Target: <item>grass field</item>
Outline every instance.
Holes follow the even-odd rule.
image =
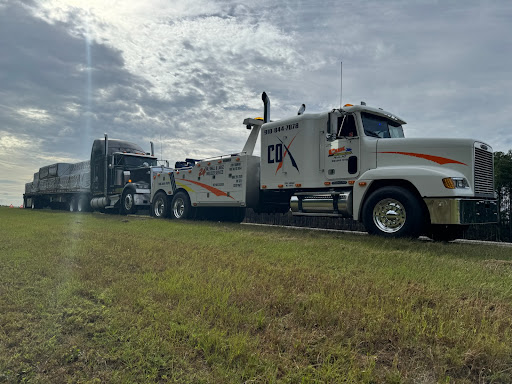
[[[148,218],[0,208],[0,383],[131,383],[175,382],[182,383],[512,383],[512,252],[510,248],[410,241],[219,223],[162,221]]]

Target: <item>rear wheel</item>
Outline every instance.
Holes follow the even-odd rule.
[[[373,192],[365,203],[362,211],[363,223],[368,233],[392,238],[407,237],[416,238],[421,234],[423,226],[423,208],[418,198],[408,190],[402,187],[391,186],[381,188]]]
[[[155,196],[155,197],[152,203],[151,212],[154,217],[161,218],[169,217],[170,215],[169,204],[167,195],[163,192],[158,192]]]
[[[186,193],[182,192],[178,192],[174,197],[171,204],[171,217],[180,220],[187,219],[191,218],[192,214],[192,209],[189,197]]]

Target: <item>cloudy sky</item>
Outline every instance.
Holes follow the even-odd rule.
[[[59,162],[74,162],[88,159],[92,141],[106,133],[111,137],[137,142],[149,151],[149,142],[154,141],[157,154],[173,163],[186,157],[202,158],[241,150],[248,134],[242,123],[244,117],[262,116],[261,92],[266,90],[272,101],[272,120],[291,116],[305,102],[308,112],[323,112],[340,105],[340,61],[343,61],[343,103],[363,101],[394,113],[407,121],[406,135],[410,137],[472,137],[487,141],[497,152],[512,149],[512,130],[509,123],[512,110],[512,1],[435,1],[253,0],[117,0],[0,0],[0,204],[21,204],[25,184],[41,166]]]

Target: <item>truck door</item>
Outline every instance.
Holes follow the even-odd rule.
[[[330,116],[330,135],[326,135],[326,140],[324,153],[325,159],[325,171],[327,179],[354,179],[360,172],[360,141],[356,125],[355,115],[351,114],[344,114],[332,113]]]

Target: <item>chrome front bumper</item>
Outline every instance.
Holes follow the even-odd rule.
[[[431,224],[460,224],[458,225],[475,224],[494,223],[498,222],[498,206],[496,200],[490,200],[442,198],[426,198],[424,199],[430,214]]]

